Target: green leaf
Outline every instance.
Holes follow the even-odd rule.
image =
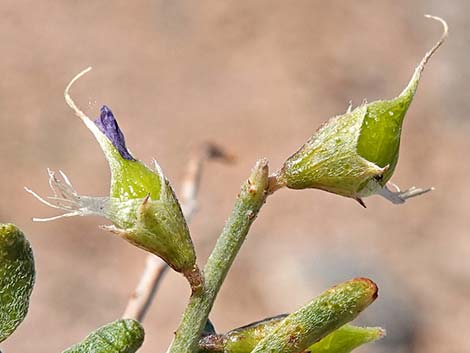
[[[380,328],[358,327],[347,324],[336,330],[308,348],[307,351],[311,353],[347,353],[364,344],[375,341],[381,338],[385,335],[385,331]]]
[[[121,319],[106,325],[96,330],[87,336],[84,340],[62,352],[64,353],[134,353],[140,348],[144,340],[144,330],[138,321],[130,319]]]
[[[29,306],[29,301],[35,280],[35,269],[33,253],[29,243],[23,233],[14,224],[0,224],[0,342],[10,336],[24,319],[27,314]]]
[[[209,336],[203,337],[200,342],[201,352],[214,353],[250,353],[260,341],[273,331],[274,328],[284,319],[286,315],[282,315],[256,322],[246,326],[235,329],[223,335],[218,335],[214,334]],[[347,353],[364,344],[380,339],[385,335],[385,330],[378,328],[360,327],[346,324],[323,338],[306,349],[306,352],[315,353]]]
[[[309,303],[297,311],[289,315],[285,318],[264,338],[258,343],[252,353],[270,352],[283,353],[298,353],[303,351],[330,333],[357,317],[357,315],[375,300],[377,296],[377,286],[371,280],[363,278],[358,278],[340,284],[326,291]]]

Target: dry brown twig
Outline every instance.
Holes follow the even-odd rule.
[[[181,203],[182,210],[187,222],[190,223],[197,209],[197,198],[202,176],[203,169],[205,161],[214,160],[219,160],[225,162],[233,162],[234,157],[228,153],[221,147],[211,142],[205,142],[194,151],[188,163],[187,170],[182,184]],[[148,255],[145,266],[137,286],[130,297],[122,318],[130,318],[142,322],[147,311],[151,304],[161,282],[169,267],[163,260],[154,255]]]

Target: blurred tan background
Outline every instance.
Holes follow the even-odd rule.
[[[470,2],[466,0],[368,1],[192,1],[186,0],[118,1],[2,1],[0,5],[0,222],[14,222],[26,232],[34,248],[37,267],[37,281],[27,319],[1,348],[4,353],[55,353],[82,339],[88,332],[120,316],[143,267],[146,254],[96,227],[106,220],[95,218],[65,219],[49,223],[33,223],[30,218],[56,215],[55,211],[40,204],[22,189],[26,185],[43,195],[49,195],[46,167],[64,170],[81,194],[106,195],[109,179],[107,165],[93,137],[68,108],[63,99],[63,89],[74,75],[91,64],[95,69],[72,90],[75,98],[90,116],[97,116],[102,103],[112,107],[133,153],[145,162],[157,158],[178,193],[190,151],[202,141],[209,139],[220,143],[239,157],[236,166],[210,164],[206,169],[200,195],[200,210],[191,226],[200,264],[204,264],[242,183],[257,158],[268,157],[273,171],[327,118],[345,111],[349,102],[393,97],[403,89],[424,52],[440,37],[441,25],[422,17],[427,12],[447,19],[451,37],[429,63],[404,126],[400,161],[393,180],[402,187],[434,185],[437,191],[397,207],[378,197],[366,198],[367,210],[353,201],[318,191],[281,191],[269,199],[256,222],[221,291],[211,317],[220,333],[270,315],[292,311],[332,284],[357,276],[371,276],[381,288],[378,301],[361,317],[364,324],[385,326],[389,337],[361,352],[460,353],[470,351],[470,336],[466,333],[470,324],[470,174],[469,151],[470,71],[469,60]],[[144,323],[147,335],[141,353],[165,352],[190,293],[182,276],[169,272]]]

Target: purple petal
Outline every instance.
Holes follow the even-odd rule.
[[[127,160],[135,161],[135,159],[129,152],[126,147],[125,142],[124,136],[120,129],[116,120],[113,115],[112,111],[108,107],[104,105],[101,109],[101,114],[99,118],[94,121],[97,126],[105,135],[112,143],[119,152],[122,157]]]

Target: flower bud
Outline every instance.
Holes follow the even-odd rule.
[[[46,205],[68,212],[62,215],[46,219],[34,219],[41,221],[73,216],[97,215],[107,217],[114,225],[103,227],[135,245],[160,257],[178,272],[182,272],[190,281],[193,288],[200,286],[201,279],[196,263],[196,256],[188,228],[179,203],[170,185],[158,164],[154,160],[154,170],[149,169],[146,165],[134,158],[127,148],[124,137],[112,112],[107,106],[102,106],[100,116],[94,122],[76,107],[68,92],[73,83],[91,69],[87,69],[75,77],[68,86],[65,92],[66,101],[93,134],[103,150],[111,171],[110,197],[98,197],[82,196],[77,193],[64,173],[60,172],[60,177],[49,170],[49,183],[55,195],[47,201],[28,189],[26,189]]]
[[[281,170],[271,181],[271,191],[284,186],[294,189],[316,188],[355,199],[364,205],[361,198],[374,194],[380,194],[395,203],[402,203],[405,199],[429,191],[414,188],[404,192],[399,192],[394,193],[385,187],[394,172],[398,159],[401,132],[403,120],[415,94],[424,67],[432,55],[444,41],[447,35],[447,25],[442,19],[430,16],[426,16],[441,21],[444,28],[443,36],[424,57],[416,69],[409,83],[399,96],[390,100],[377,101],[370,103],[365,103],[353,110],[349,109],[345,114],[332,118],[316,131],[312,137],[294,154],[287,160]]]

